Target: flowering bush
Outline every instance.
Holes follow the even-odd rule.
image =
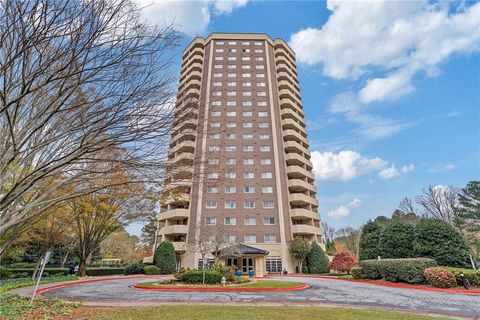
[[[356,266],[358,263],[355,257],[354,257],[350,254],[347,252],[343,252],[336,254],[333,259],[328,266],[328,269],[333,270],[340,272],[345,272],[349,273],[352,267]]]
[[[424,270],[424,275],[426,279],[427,283],[435,287],[442,288],[451,288],[456,286],[457,282],[455,277],[453,273],[447,269],[440,267],[432,267]]]

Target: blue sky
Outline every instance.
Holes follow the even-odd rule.
[[[463,188],[469,180],[479,180],[480,174],[480,4],[476,2],[433,2],[411,1],[398,2],[276,1],[162,1],[142,0],[144,18],[150,23],[161,24],[174,21],[176,27],[185,34],[181,46],[186,46],[194,36],[207,36],[212,32],[265,32],[273,38],[284,38],[297,53],[297,64],[317,187],[321,218],[336,228],[347,226],[358,227],[369,219],[381,215],[390,215],[404,196],[415,197],[428,185],[450,185]],[[129,232],[138,233],[139,225],[129,227]],[[177,73],[181,61],[178,55]]]

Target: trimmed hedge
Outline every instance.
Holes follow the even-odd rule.
[[[395,259],[411,257],[415,257],[412,239],[415,233],[415,229],[414,225],[408,222],[400,220],[393,220],[384,226],[379,239],[379,246],[381,258],[391,259]]]
[[[116,267],[118,268],[87,268],[86,273],[87,276],[101,276],[116,275],[120,275],[124,274],[124,268],[120,268]]]
[[[430,267],[436,267],[437,265],[436,260],[425,258],[414,258],[410,259],[394,259],[372,260],[365,260],[361,262],[362,272],[362,278],[369,279],[384,279],[390,282],[406,282],[412,284],[420,284],[425,283],[424,270]]]
[[[45,268],[44,271],[44,276],[47,275],[67,275],[68,273],[68,269],[66,268]],[[29,278],[30,277],[32,276],[35,269],[33,268],[11,268],[13,269],[9,269],[12,273],[15,278],[15,275],[20,273],[23,274],[27,274]]]
[[[434,287],[441,288],[451,288],[456,287],[457,283],[456,279],[453,273],[447,269],[442,267],[432,267],[424,270],[424,275],[428,284]]]
[[[133,263],[124,268],[124,274],[126,275],[143,274],[145,273],[143,264],[139,263]]]
[[[186,270],[182,272],[175,274],[175,278],[183,283],[192,284],[202,283],[203,275],[203,271],[201,270],[191,269],[193,270]],[[205,284],[220,284],[222,276],[218,271],[210,270],[205,270]]]
[[[144,265],[144,270],[145,274],[150,275],[157,275],[161,274],[160,269],[160,268],[154,265],[146,265],[145,267]]]
[[[124,274],[124,268],[87,268],[86,273],[87,276],[100,276],[115,275],[119,275]],[[44,268],[44,276],[53,276],[53,275],[57,276],[68,275],[69,270],[65,268]],[[14,279],[18,275],[26,276],[27,277],[31,277],[34,271],[35,270],[31,268],[25,269],[16,268],[18,269],[7,269],[12,272]]]
[[[463,273],[465,278],[471,286],[479,286],[480,288],[480,270],[476,271],[472,269],[456,268],[450,267],[446,267],[446,269],[450,270],[454,275],[456,279],[458,285],[463,285],[460,279],[460,273]]]
[[[353,279],[361,279],[362,277],[362,268],[360,267],[352,267],[350,271],[350,273]]]

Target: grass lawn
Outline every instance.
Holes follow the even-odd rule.
[[[246,319],[265,320],[275,319],[276,320],[303,320],[307,319],[326,320],[368,320],[372,319],[391,320],[424,320],[447,319],[438,317],[422,316],[413,314],[358,309],[338,308],[308,307],[274,307],[252,306],[233,306],[215,305],[211,306],[191,305],[178,305],[174,306],[167,306],[140,308],[133,308],[102,311],[96,308],[92,313],[87,313],[80,319],[111,320],[195,320],[201,320],[205,319],[214,320],[242,320]]]
[[[226,286],[229,286],[247,288],[284,288],[295,287],[300,286],[305,284],[300,282],[286,281],[259,280],[248,283],[240,284],[231,284]],[[158,282],[145,282],[137,284],[140,285],[149,287],[166,286],[177,286],[182,287],[180,286],[196,287],[200,288],[204,287],[209,288],[213,287],[217,287],[221,288],[221,285],[205,285],[197,284],[175,283],[173,284],[169,282],[163,285]]]

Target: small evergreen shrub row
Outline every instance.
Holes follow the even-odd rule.
[[[184,270],[181,272],[175,274],[175,277],[178,281],[189,284],[195,284],[202,283],[203,275],[203,270],[190,269],[192,270]],[[219,271],[211,270],[205,270],[205,284],[220,284],[222,276]]]
[[[68,269],[66,268],[45,268],[43,274],[44,277],[56,275],[62,276],[68,274]],[[33,268],[10,268],[7,270],[10,270],[12,274],[13,277],[18,277],[15,275],[20,274],[22,274],[22,277],[26,275],[27,277],[31,277],[32,276],[35,269]]]
[[[351,274],[353,279],[361,279],[362,275],[361,272],[362,274],[362,268],[360,267],[352,267],[350,270],[350,274]]]
[[[145,267],[144,265],[144,270],[145,274],[150,275],[157,275],[161,274],[160,269],[160,268],[154,265],[146,265]]]
[[[424,270],[424,274],[427,284],[435,287],[442,288],[451,288],[456,287],[457,283],[456,279],[453,273],[447,269],[442,267],[431,267]]]
[[[112,268],[106,268],[102,267],[104,268],[87,268],[86,273],[87,276],[101,276],[116,275],[120,275],[124,274],[124,268],[118,268],[120,267]]]
[[[467,280],[470,285],[475,286],[480,286],[480,270],[474,271],[476,270],[471,269],[457,268],[447,267],[447,269],[451,271],[454,275],[456,279],[458,285],[463,285],[460,278],[460,274],[463,273],[466,280]]]
[[[126,275],[143,274],[145,273],[143,264],[139,263],[133,263],[124,268],[124,274]]]
[[[404,282],[412,284],[421,284],[425,283],[424,270],[431,267],[436,267],[437,265],[436,260],[425,258],[412,258],[410,259],[394,259],[372,260],[365,260],[361,262],[361,277],[365,279],[384,279],[391,282]]]

